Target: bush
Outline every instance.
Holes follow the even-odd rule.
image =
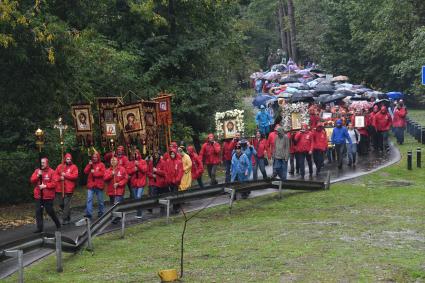
[[[0,151],[0,178],[2,181],[0,184],[0,204],[7,203],[11,203],[11,204],[29,201],[33,199],[33,188],[29,180],[34,169],[38,166],[37,155],[33,152],[8,152]]]

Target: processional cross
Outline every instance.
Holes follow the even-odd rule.
[[[63,135],[68,126],[62,123],[62,117],[59,117],[58,119],[58,123],[54,125],[54,128],[59,129],[60,139],[61,149],[62,167],[62,180],[61,184],[62,190],[62,198],[64,198],[64,181],[63,177],[64,171],[64,139]]]

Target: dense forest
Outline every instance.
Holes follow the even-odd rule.
[[[0,202],[30,197],[27,188],[28,176],[36,163],[33,131],[39,126],[46,130],[47,138],[45,152],[55,164],[59,161],[57,134],[52,125],[59,115],[63,115],[67,124],[71,125],[70,104],[84,101],[95,102],[94,98],[102,96],[125,96],[127,100],[150,99],[161,91],[173,92],[174,137],[199,143],[201,135],[213,127],[213,112],[234,108],[238,98],[235,94],[247,83],[250,72],[269,67],[271,55],[280,49],[286,57],[291,57],[300,64],[312,60],[328,72],[347,75],[354,81],[384,90],[399,90],[416,95],[409,99],[420,101],[420,93],[425,90],[420,84],[420,67],[425,64],[425,2],[421,0],[235,0],[198,0],[194,1],[172,0],[73,0],[69,1],[47,0],[2,0],[0,4],[0,90],[2,101],[0,109],[0,177],[3,181],[0,187]],[[72,131],[68,131],[65,143],[68,148],[77,151]]]

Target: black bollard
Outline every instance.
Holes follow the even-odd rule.
[[[422,128],[421,136],[422,138],[422,144],[425,144],[425,128]]]
[[[412,152],[410,149],[407,153],[407,168],[408,170],[412,170]]]
[[[421,133],[422,129],[421,125],[418,124],[416,127],[415,132],[415,139],[419,142],[421,142]]]
[[[417,168],[421,168],[421,148],[418,147],[417,150]]]

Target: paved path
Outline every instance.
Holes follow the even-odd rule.
[[[367,156],[359,158],[357,166],[354,169],[346,166],[341,170],[337,170],[336,164],[326,164],[320,176],[312,178],[315,180],[324,180],[328,171],[331,173],[331,183],[342,181],[358,177],[363,175],[368,174],[398,162],[401,158],[400,153],[397,148],[391,147],[390,153],[385,156],[377,155],[372,152]],[[228,203],[228,196],[222,195],[218,197],[198,200],[187,203],[183,206],[187,212],[200,210],[206,206],[211,207]],[[12,241],[25,235],[30,235],[35,228],[33,224],[29,224],[16,228],[0,232],[0,242],[4,243]],[[25,266],[29,265],[35,261],[41,259],[54,251],[42,248],[44,249],[38,249],[24,255],[24,262]],[[160,217],[159,211],[154,210],[153,214],[144,211],[143,219],[135,219],[135,213],[129,213],[126,223],[126,226],[143,223],[145,221]],[[16,260],[11,259],[0,263],[0,279],[8,276],[16,271]],[[72,239],[76,239],[79,234],[83,231],[84,227],[77,227],[74,225],[67,225],[62,228],[62,233],[66,236]],[[269,189],[258,191],[253,191],[249,197],[252,198],[275,192],[277,190]],[[84,211],[80,210],[73,210],[73,223],[83,217]],[[120,229],[120,225],[115,225],[111,224],[101,233],[106,233]],[[50,232],[54,232],[54,224],[50,221],[46,221],[45,226],[45,231]],[[267,166],[268,176],[271,175],[272,167]],[[289,176],[289,179],[296,179],[300,176]],[[259,171],[259,177],[263,175]],[[306,167],[306,173],[309,171]]]

